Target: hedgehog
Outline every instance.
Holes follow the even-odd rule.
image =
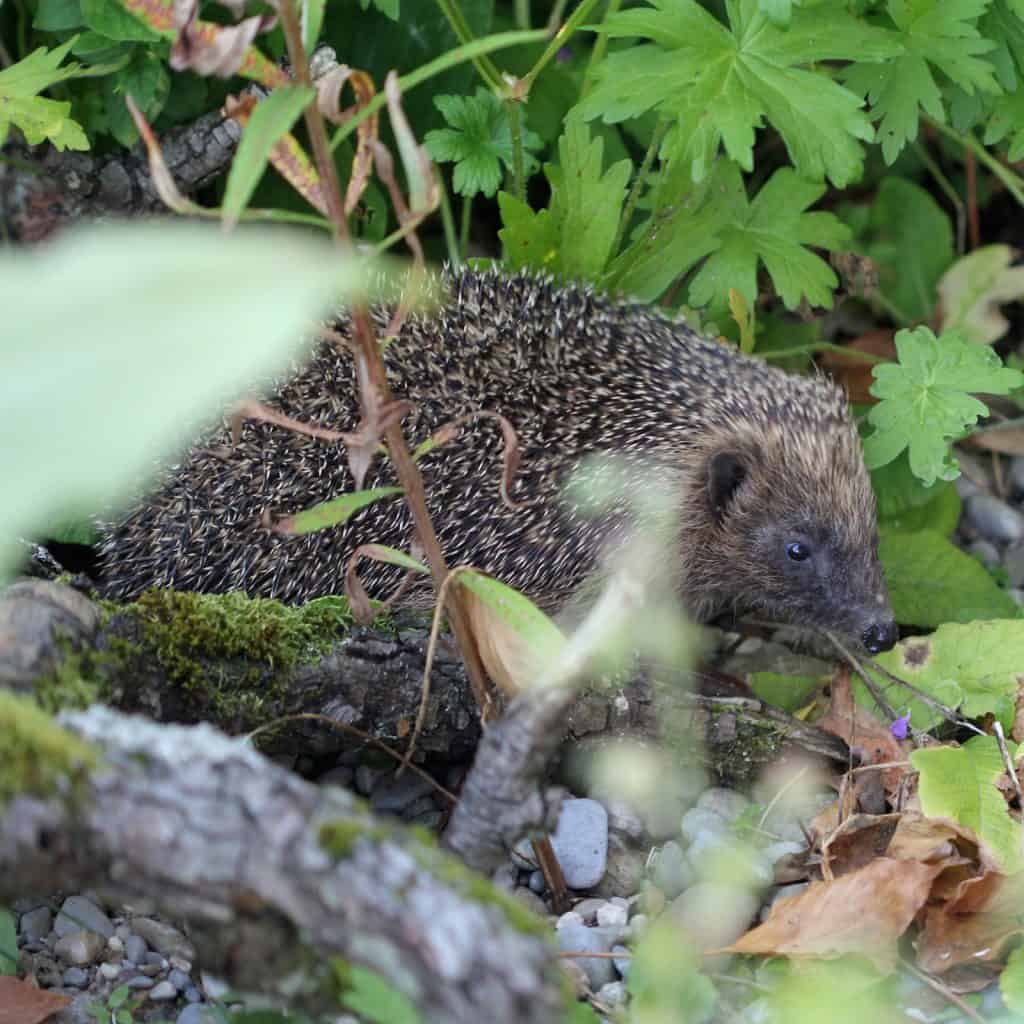
[[[875,501],[846,396],[828,377],[790,375],[653,309],[538,276],[495,270],[444,272],[441,308],[410,314],[383,352],[394,395],[411,403],[402,427],[413,444],[429,437],[446,423],[482,410],[505,415],[517,432],[521,463],[505,504],[500,494],[504,440],[494,418],[470,417],[457,439],[420,457],[430,513],[448,564],[471,564],[520,590],[550,612],[568,606],[623,536],[624,508],[594,517],[565,485],[601,456],[618,458],[637,472],[638,488],[649,480],[670,489],[677,523],[669,569],[684,606],[697,621],[744,613],[778,622],[831,631],[873,654],[893,647],[897,633],[878,557]],[[211,428],[134,507],[103,528],[101,587],[108,597],[130,600],[151,586],[208,592],[239,591],[295,603],[341,592],[349,558],[359,544],[374,542],[409,551],[415,535],[404,500],[377,501],[334,528],[290,537],[267,529],[267,514],[291,514],[354,489],[346,453],[337,445],[262,422],[247,422],[234,442],[226,423]],[[265,404],[307,424],[345,431],[359,419],[354,361],[334,344],[321,341],[264,395]],[[385,598],[402,578],[395,567],[364,561],[359,575],[371,596]],[[388,459],[377,458],[363,483],[367,488],[396,485]],[[382,330],[392,311],[379,307],[373,316]]]

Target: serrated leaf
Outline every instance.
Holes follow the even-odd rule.
[[[364,508],[385,498],[392,497],[404,493],[400,487],[387,486],[378,488],[371,488],[344,494],[306,509],[278,523],[278,529],[290,535],[299,535],[318,531],[344,522],[357,512]]]
[[[971,392],[1005,394],[1024,385],[1024,373],[1004,367],[996,354],[989,349],[969,343],[955,333],[946,333],[938,340],[926,326],[898,332],[894,338],[900,363],[885,363],[873,367],[875,382],[869,391],[880,400],[869,413],[869,421],[876,431],[864,441],[865,458],[870,469],[886,464],[907,448],[912,471],[928,485],[938,478],[952,480],[958,475],[958,463],[951,457],[950,444],[989,411]]]
[[[942,332],[955,330],[974,344],[990,344],[1002,338],[1010,325],[998,308],[1003,304],[1024,299],[1024,267],[1010,267],[1015,255],[1007,245],[990,245],[978,249],[961,258],[945,273],[938,286],[943,308]]]
[[[147,25],[144,21],[130,13],[118,0],[81,0],[82,17],[86,25],[94,31],[112,40],[123,41],[156,42],[162,37]]]
[[[617,122],[655,109],[675,119],[676,144],[683,139],[690,156],[694,181],[707,175],[720,146],[746,171],[752,170],[755,133],[767,121],[780,132],[796,170],[811,181],[827,177],[839,187],[859,177],[863,159],[861,143],[874,137],[860,99],[821,72],[804,68],[828,60],[880,60],[898,55],[902,49],[895,35],[850,15],[841,5],[816,6],[813,10],[793,10],[787,28],[775,25],[756,0],[735,0],[727,5],[729,24],[724,25],[694,0],[651,0],[652,5],[609,15],[598,30],[615,37],[639,37],[653,42],[608,55],[596,71],[596,84],[581,105],[585,117]]]
[[[1007,157],[1012,163],[1024,159],[1024,88],[1019,88],[1013,92],[997,97],[986,120],[983,141],[987,147],[1006,141],[1008,145]]]
[[[292,126],[316,94],[315,89],[294,84],[277,88],[255,106],[244,127],[239,145],[229,171],[222,208],[225,224],[232,227],[246,207],[266,167],[271,151]]]
[[[1020,946],[1009,955],[1005,967],[1000,976],[999,986],[1003,1001],[1007,1009],[1014,1013],[1024,1017],[1024,946]]]
[[[78,27],[84,24],[81,10],[80,0],[40,0],[35,13],[33,24],[35,28],[45,31],[64,31]]]
[[[506,108],[500,99],[481,86],[472,97],[445,95],[435,97],[434,103],[450,127],[428,132],[424,138],[424,147],[436,162],[454,162],[453,187],[456,192],[467,197],[480,193],[492,197],[501,185],[503,168],[512,169],[514,158],[511,129]],[[532,152],[541,149],[542,139],[524,126],[521,133],[525,173],[528,177],[538,166]]]
[[[170,89],[170,75],[163,62],[156,53],[148,48],[136,47],[127,66],[104,79],[103,88],[107,119],[107,129],[120,144],[128,148],[138,141],[139,135],[126,104],[126,97],[130,95],[147,120],[153,121],[162,110]]]
[[[344,1006],[353,1011],[372,1024],[422,1024],[422,1020],[414,1004],[387,980],[375,972],[356,965],[351,965],[348,970],[349,987],[343,992],[341,1000]]]
[[[948,622],[968,622],[985,619],[1011,618],[1017,615],[1016,603],[995,581],[979,562],[952,544],[943,533],[927,528],[911,533],[882,524],[879,531],[879,553],[885,574],[896,619],[900,622],[921,627],[935,627]]]
[[[960,747],[942,746],[914,751],[909,758],[919,774],[919,793],[922,811],[927,816],[953,819],[973,832],[986,846],[1005,874],[1013,874],[1024,869],[1024,826],[1011,818],[1006,801],[994,783],[1005,772],[1005,766],[995,736],[975,736]],[[1007,747],[1011,757],[1015,755],[1016,745],[1008,740]]]
[[[880,121],[879,133],[886,162],[892,164],[907,142],[915,139],[922,113],[941,121],[945,120],[940,87],[933,74],[933,67],[970,94],[976,89],[994,93],[1000,92],[991,63],[979,56],[995,49],[995,43],[982,37],[975,22],[986,10],[990,0],[889,0],[887,8],[899,35],[903,53],[884,63],[857,63],[846,69],[841,76],[847,86],[870,102],[872,118]]]
[[[704,263],[691,284],[689,296],[692,305],[727,308],[729,289],[736,289],[752,307],[757,298],[757,272],[760,264],[764,265],[787,309],[796,308],[804,297],[812,305],[830,307],[837,279],[831,267],[807,247],[811,245],[834,250],[845,244],[850,236],[849,229],[830,212],[805,212],[824,193],[824,185],[803,181],[790,167],[777,170],[753,200],[748,203],[738,167],[731,165],[724,173],[733,178],[733,194],[742,198],[732,205],[731,221],[718,228],[720,244]]]
[[[499,236],[503,244],[505,259],[509,269],[533,268],[537,270],[550,271],[557,269],[559,259],[560,227],[549,209],[534,212],[526,203],[504,192],[498,192],[498,202],[503,226],[499,231]]]
[[[948,707],[957,708],[967,718],[977,718],[990,713],[1000,720],[1008,732],[1013,719],[1015,701],[1024,679],[1024,619],[994,619],[967,623],[946,622],[928,637],[917,636],[900,641],[894,649],[877,656],[875,660],[884,668]],[[914,728],[927,731],[943,720],[938,713],[903,687],[868,669],[876,685],[898,711],[909,711]],[[869,708],[874,708],[873,699],[860,682],[855,681],[854,690],[858,702]]]
[[[344,261],[332,245],[280,228],[222,233],[218,227],[166,220],[102,226],[69,233],[42,249],[0,257],[0,406],[19,427],[20,444],[0,446],[0,476],[6,483],[0,510],[0,539],[29,531],[52,510],[90,513],[147,478],[157,455],[189,440],[212,410],[237,397],[237,388],[283,364],[317,315],[361,280],[361,268]],[[53,301],[53,281],[61,281],[61,302]],[[68,310],[74,310],[75,331],[66,331]]]

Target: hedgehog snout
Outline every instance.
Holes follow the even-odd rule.
[[[865,648],[872,656],[893,648],[899,637],[898,629],[894,621],[888,619],[882,621],[874,622],[867,626],[861,634],[861,640]]]

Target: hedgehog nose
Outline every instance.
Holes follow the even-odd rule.
[[[894,622],[878,622],[871,625],[863,632],[861,637],[863,645],[870,654],[874,655],[891,649],[895,644],[898,638],[898,630]]]

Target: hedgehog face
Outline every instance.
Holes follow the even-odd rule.
[[[874,653],[893,647],[897,634],[878,558],[875,503],[854,428],[845,420],[812,429],[764,427],[745,431],[734,425],[709,448],[684,512],[686,547],[683,590],[709,597],[705,609],[746,611],[771,620],[832,631]],[[694,531],[700,534],[700,542],[693,546]]]

